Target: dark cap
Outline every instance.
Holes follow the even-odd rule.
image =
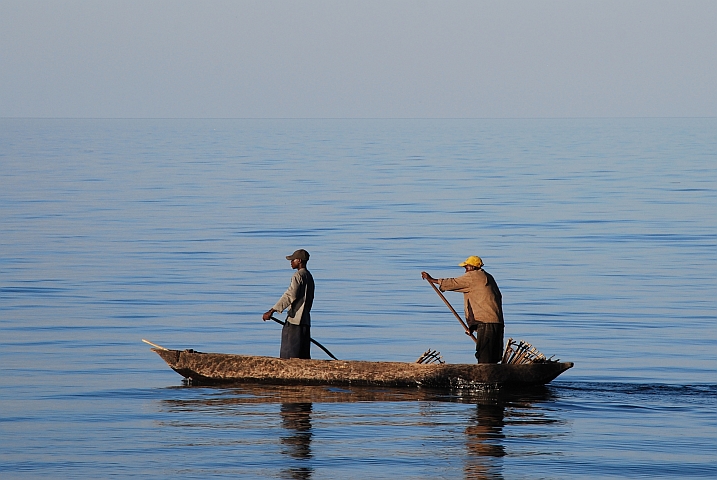
[[[286,257],[287,260],[299,259],[303,261],[304,263],[308,262],[310,254],[306,251],[307,250],[301,249],[295,251],[292,255]]]

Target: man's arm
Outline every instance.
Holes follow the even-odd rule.
[[[264,313],[262,317],[264,321],[268,321],[275,312],[282,312],[294,302],[298,296],[300,285],[300,277],[297,272],[292,278],[289,286],[286,291],[275,305],[268,311]]]
[[[438,285],[441,291],[457,291],[463,293],[465,289],[470,285],[465,275],[460,277],[454,278],[450,278],[436,279],[431,276],[426,272],[422,272],[422,278],[434,284]]]
[[[454,291],[462,293],[466,293],[470,286],[470,280],[467,275],[463,275],[455,278],[447,278],[437,279],[434,283],[438,284],[440,291]]]

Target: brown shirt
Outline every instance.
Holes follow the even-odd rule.
[[[462,277],[439,279],[439,287],[441,291],[456,291],[464,294],[464,304],[466,320],[469,325],[476,322],[489,323],[503,323],[502,296],[493,276],[481,269],[466,272]]]

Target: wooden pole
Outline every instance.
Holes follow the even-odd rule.
[[[435,285],[434,283],[427,279],[428,282],[439,296],[444,302],[462,325],[464,329],[466,334],[477,344],[477,339],[470,331],[470,330],[458,313],[455,310],[445,297]]]
[[[142,342],[148,344],[157,349],[166,351],[170,349],[168,349],[159,345],[153,343],[145,339],[142,339]]]

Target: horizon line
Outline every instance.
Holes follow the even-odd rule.
[[[99,116],[95,117],[55,116],[0,116],[0,120],[24,119],[31,120],[578,120],[601,119],[715,119],[717,116],[595,116],[533,117],[213,117],[209,116],[189,117],[147,117]]]

